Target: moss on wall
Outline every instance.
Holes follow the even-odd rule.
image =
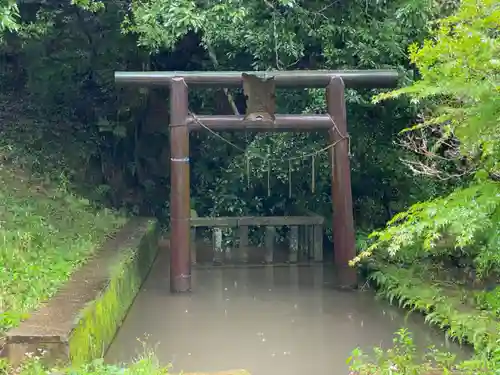
[[[69,341],[70,360],[73,365],[80,365],[93,359],[102,357],[112,341],[119,327],[124,319],[152,265],[158,250],[158,244],[159,228],[155,221],[149,221],[146,235],[142,239],[139,246],[135,248],[122,249],[119,255],[120,259],[114,269],[110,270],[110,280],[97,299],[88,304],[78,318]]]

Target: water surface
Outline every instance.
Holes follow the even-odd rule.
[[[371,292],[349,292],[336,290],[333,285],[334,275],[331,266],[239,267],[200,268],[194,271],[193,292],[189,294],[171,295],[168,285],[168,265],[164,256],[160,256],[142,290],[135,302],[106,357],[107,362],[128,362],[142,353],[144,344],[153,349],[163,364],[173,364],[173,372],[218,371],[242,368],[258,375],[348,374],[346,360],[355,346],[370,351],[374,346],[391,347],[394,331],[404,326],[412,332],[418,346],[423,349],[431,344],[453,351],[461,352],[457,345],[446,343],[443,334],[425,325],[422,317],[415,315],[406,316],[405,312],[375,299]]]

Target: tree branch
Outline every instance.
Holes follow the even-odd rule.
[[[212,63],[216,69],[219,67],[219,63],[216,56],[215,52],[213,48],[209,43],[205,43],[206,49],[208,53],[209,57],[212,62]],[[223,91],[226,96],[229,103],[235,115],[239,115],[240,114],[236,105],[236,104],[232,95],[227,88],[224,88]]]

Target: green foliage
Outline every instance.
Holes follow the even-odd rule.
[[[161,366],[151,350],[145,348],[144,353],[133,362],[127,366],[117,366],[104,363],[103,359],[98,359],[91,362],[76,366],[65,368],[47,368],[43,363],[40,356],[34,354],[29,358],[18,368],[13,369],[6,363],[4,367],[0,367],[0,374],[4,375],[15,373],[21,375],[49,375],[55,373],[67,375],[142,375],[146,374],[151,375],[164,375],[168,374],[168,367]]]
[[[437,257],[445,255],[466,256],[474,259],[478,276],[484,276],[497,269],[500,265],[500,257],[498,253],[499,238],[498,223],[500,211],[500,185],[495,182],[485,182],[479,185],[475,184],[467,188],[459,188],[447,196],[413,205],[409,210],[399,213],[392,218],[385,229],[373,232],[370,237],[374,242],[353,262],[357,262],[377,251],[387,252],[390,256],[411,263],[430,254]]]
[[[418,68],[421,79],[410,86],[388,93],[379,95],[375,101],[407,94],[414,101],[430,99],[434,110],[418,128],[443,124],[443,142],[453,133],[460,140],[462,153],[470,157],[479,156],[482,168],[489,172],[496,170],[499,157],[497,134],[499,129],[500,105],[500,64],[498,57],[500,50],[499,30],[500,26],[500,4],[495,0],[463,0],[457,12],[452,15],[439,21],[431,37],[420,47],[414,43],[410,48],[410,59]]]
[[[500,322],[492,305],[498,304],[497,291],[474,292],[447,281],[435,279],[435,266],[415,265],[411,267],[399,264],[389,265],[382,263],[373,263],[370,278],[376,286],[380,295],[393,303],[397,303],[402,307],[425,314],[427,322],[444,330],[447,336],[460,342],[472,344],[475,350],[474,357],[460,362],[454,356],[431,349],[422,356],[416,351],[410,336],[405,330],[399,331],[394,341],[395,346],[387,351],[375,347],[374,356],[368,356],[357,348],[350,359],[353,374],[359,375],[380,374],[449,374],[452,369],[461,374],[475,374],[479,373],[494,374],[500,365]]]
[[[411,85],[395,91],[378,95],[374,101],[407,96],[414,102],[426,105],[422,123],[403,130],[419,134],[425,142],[432,143],[427,157],[434,166],[440,163],[437,151],[444,146],[450,147],[450,139],[459,152],[453,159],[459,159],[475,172],[475,181],[463,184],[448,195],[415,204],[389,221],[386,228],[371,233],[369,246],[353,263],[374,255],[370,264],[377,269],[371,276],[380,289],[380,293],[390,300],[397,300],[401,305],[425,312],[427,321],[446,329],[451,337],[473,343],[478,355],[487,355],[498,366],[499,323],[498,318],[499,299],[497,289],[472,293],[453,285],[442,282],[436,268],[425,268],[424,264],[441,262],[445,258],[449,267],[454,259],[471,259],[474,273],[468,284],[490,277],[494,285],[498,276],[499,258],[498,252],[499,232],[499,186],[497,180],[499,113],[499,71],[497,58],[500,47],[498,30],[500,23],[500,7],[497,1],[463,0],[454,14],[439,21],[421,48],[416,43],[410,47],[410,58],[419,71],[420,79]],[[426,139],[422,130],[431,129],[438,139]]]
[[[15,31],[19,28],[17,23],[19,16],[19,11],[16,0],[0,0],[0,41],[2,38],[2,34],[7,31]]]
[[[97,12],[104,9],[105,5],[102,1],[96,0],[71,0],[71,5],[76,5],[87,11],[93,12]]]
[[[2,241],[0,248],[0,333],[15,325],[42,302],[52,295],[69,277],[73,270],[83,263],[92,253],[100,242],[111,232],[124,223],[124,219],[107,210],[98,210],[92,206],[88,200],[72,195],[63,186],[56,188],[45,180],[31,177],[21,168],[8,162],[8,156],[3,152],[0,157],[3,161],[0,170],[0,216],[2,220],[0,228],[0,237]]]
[[[13,90],[8,95],[21,101],[4,105],[6,113],[21,113],[22,125],[12,121],[9,138],[39,152],[40,169],[49,170],[46,160],[61,161],[74,182],[85,182],[88,198],[105,197],[115,206],[125,206],[136,212],[146,212],[168,216],[169,173],[166,92],[158,90],[117,90],[113,81],[113,70],[136,70],[291,69],[353,69],[394,67],[404,70],[408,63],[405,52],[409,43],[422,40],[427,31],[426,22],[442,12],[442,5],[431,0],[384,2],[353,1],[347,5],[340,1],[327,5],[317,1],[297,2],[228,1],[199,3],[185,0],[133,1],[108,1],[75,1],[56,7],[50,1],[33,6],[21,1],[18,34],[9,35],[0,53],[8,57],[8,63],[0,75],[0,81]],[[316,190],[311,200],[311,158],[293,166],[292,197],[288,198],[288,164],[277,163],[270,179],[271,196],[267,196],[267,174],[263,165],[252,163],[250,185],[240,183],[245,156],[205,132],[191,135],[193,201],[201,215],[243,211],[258,214],[286,212],[306,208],[331,217],[329,159],[324,155],[316,160]],[[349,91],[347,96],[351,139],[354,194],[357,224],[368,230],[381,225],[394,213],[419,199],[424,199],[443,190],[437,183],[423,179],[413,180],[399,160],[405,153],[392,145],[393,136],[412,121],[416,110],[402,100],[380,107],[370,104],[370,97],[378,91]],[[271,144],[271,154],[293,156],[324,147],[327,142],[322,135],[260,135],[240,134],[222,134],[248,151],[266,155]],[[279,112],[318,112],[326,110],[322,90],[279,92]],[[214,113],[224,107],[225,96],[210,90],[191,94],[190,108],[197,113]],[[54,158],[53,147],[40,147],[46,144],[54,145],[58,152]],[[34,123],[32,127],[25,123],[26,117]],[[75,143],[78,147],[65,146]]]
[[[159,1],[133,1],[132,13],[127,23],[127,29],[138,34],[140,44],[156,49],[173,46],[190,31],[200,33],[204,44],[213,48],[226,47],[226,52],[220,57],[225,61],[245,52],[253,54],[253,67],[268,68],[270,63],[276,68],[286,68],[305,55],[309,42],[323,47],[323,58],[339,67],[347,65],[373,67],[383,63],[392,65],[404,55],[406,46],[419,32],[417,27],[425,27],[426,21],[440,10],[433,1],[421,0],[414,2],[399,1],[393,2],[375,2],[355,1],[349,3],[349,10],[342,2],[326,5],[319,1],[308,1],[300,4],[294,1],[271,2],[233,0],[222,3],[217,1],[207,1],[202,4],[189,0],[163,0]]]
[[[368,355],[359,349],[354,350],[348,361],[352,375],[411,375],[434,374],[441,374],[445,375],[454,373],[474,375],[478,373],[489,374],[494,374],[497,369],[497,364],[494,360],[477,357],[460,362],[457,361],[456,356],[450,353],[439,351],[435,347],[431,347],[424,353],[420,356],[413,341],[411,334],[405,329],[401,329],[395,335],[393,342],[395,347],[385,350],[378,347],[374,349],[373,355]]]
[[[432,274],[428,268],[415,266],[406,268],[399,266],[380,266],[369,277],[379,289],[379,294],[393,303],[398,303],[401,307],[423,312],[426,316],[426,321],[445,330],[448,336],[462,342],[467,342],[473,345],[478,353],[496,353],[500,339],[499,333],[500,323],[496,318],[495,314],[490,311],[482,310],[472,302],[473,298],[469,293],[462,289],[452,286],[448,283],[440,283],[430,280],[422,280],[422,275],[428,275]]]
[[[296,2],[228,1],[223,3],[209,1],[201,5],[194,1],[134,1],[125,29],[136,34],[141,45],[154,51],[186,43],[195,32],[214,65],[204,64],[203,69],[292,69],[296,68],[317,69],[404,67],[407,63],[405,53],[406,45],[425,36],[427,20],[437,15],[442,9],[436,2],[423,0],[416,2],[381,2],[351,1],[348,7],[342,2],[326,5],[318,1]],[[265,134],[222,134],[244,149],[244,153],[230,147],[219,139],[203,133],[191,145],[199,151],[191,155],[195,179],[194,192],[197,210],[202,214],[218,215],[243,213],[262,214],[291,213],[305,209],[312,210],[327,217],[331,216],[331,200],[329,159],[324,152],[315,159],[314,178],[309,157],[289,164],[287,160],[326,147],[327,141],[321,134]],[[393,213],[418,199],[431,196],[441,188],[424,179],[412,180],[399,160],[403,153],[392,145],[392,137],[410,122],[415,113],[413,108],[397,103],[378,109],[369,102],[370,92],[356,92],[348,90],[348,118],[351,138],[353,181],[357,224],[370,230],[381,224]],[[282,113],[325,112],[324,90],[282,91],[278,92],[278,111]],[[201,96],[202,104],[192,100],[192,111],[212,113],[213,104],[208,106],[206,96]],[[270,175],[266,159],[270,154],[274,156]],[[250,177],[247,169],[247,156],[250,156]],[[315,192],[310,194],[313,179],[315,183]]]
[[[494,314],[500,319],[500,287],[495,287],[493,290],[477,292],[475,296],[475,302],[480,309],[488,311]]]
[[[414,121],[422,101],[436,111],[426,123],[430,125],[447,120],[444,136],[453,131],[462,141],[462,152],[476,161],[479,148],[483,179],[495,171],[496,131],[494,120],[498,113],[498,72],[495,59],[498,49],[495,31],[498,11],[493,1],[464,1],[458,13],[447,20],[460,26],[451,32],[446,20],[433,32],[428,22],[447,13],[456,1],[417,0],[377,1],[355,0],[347,2],[241,0],[196,2],[189,0],[106,1],[76,0],[62,4],[20,2],[0,0],[0,32],[9,30],[0,49],[1,62],[0,83],[8,99],[2,97],[0,115],[2,140],[15,151],[16,160],[41,172],[70,178],[72,187],[83,182],[118,206],[130,203],[134,211],[150,211],[167,216],[169,170],[166,93],[159,90],[117,90],[113,81],[113,70],[147,70],[356,69],[396,67],[404,72],[403,84],[412,81],[406,49],[432,32],[436,38],[419,49],[412,46],[410,58],[423,78],[414,85],[377,98],[382,99],[408,94],[413,96],[412,104],[401,98],[376,107],[369,99],[380,90],[347,91],[353,189],[357,225],[364,231],[373,229],[412,203],[448,192],[449,185],[410,174],[401,161],[412,157],[392,143],[397,134]],[[205,133],[191,135],[193,207],[202,215],[262,213],[284,214],[305,208],[331,218],[330,171],[326,154],[318,155],[314,179],[310,158],[288,164],[287,159],[325,147],[323,134],[222,134],[245,150],[241,152]],[[361,247],[382,253],[387,245],[396,260],[414,262],[429,254],[463,254],[474,257],[479,270],[485,274],[497,265],[495,224],[497,205],[495,182],[454,191],[451,196],[419,204],[392,221],[387,230],[376,232],[368,242],[362,235],[357,239]],[[81,212],[93,211],[87,201],[85,209],[67,194],[50,191],[41,195],[39,203],[29,203],[26,196],[15,202],[21,208],[12,215],[23,229],[22,215],[29,217],[41,246],[49,246],[43,241],[59,229],[61,212],[78,215],[68,233],[80,230],[77,244],[92,243],[82,233],[104,233],[115,219],[105,223]],[[322,112],[326,108],[321,90],[278,92],[278,112]],[[65,258],[56,276],[62,281],[88,253],[79,248],[62,258],[60,240],[45,250],[54,265]],[[198,114],[220,111],[225,99],[212,90],[191,95],[190,108]],[[5,312],[5,326],[17,323],[20,314],[36,304],[39,297],[16,302],[22,309]],[[418,293],[404,303],[421,307],[434,301],[432,291]],[[117,373],[123,370],[95,363],[75,373]],[[264,160],[252,160],[250,177],[247,173],[246,158],[247,154],[274,157],[271,174]],[[390,298],[400,298],[414,290],[397,280],[401,289],[391,289]],[[41,290],[33,272],[29,284],[45,297],[57,286]],[[406,361],[417,359],[396,350],[388,356]],[[491,294],[477,296],[483,307],[492,305]],[[45,202],[61,201],[67,202],[50,210]],[[463,334],[461,322],[452,329],[457,337]],[[438,316],[449,320],[445,306]],[[292,195],[288,187],[290,170]],[[315,178],[315,194],[310,192]],[[387,374],[391,367],[381,366]]]
[[[26,31],[33,28],[23,29],[21,22],[22,20],[20,14],[18,3],[22,3],[25,1],[7,0],[0,0],[0,41],[3,37],[3,34],[9,32],[13,33]],[[97,0],[72,0],[71,5],[77,5],[81,8],[88,11],[95,12],[103,9],[104,3]],[[31,26],[36,26],[32,24]]]
[[[374,101],[408,95],[414,103],[424,100],[428,107],[423,123],[405,130],[410,132],[429,127],[442,134],[433,147],[433,152],[454,139],[459,143],[459,150],[464,157],[463,161],[476,171],[474,182],[456,189],[447,196],[419,203],[394,217],[385,229],[372,233],[373,243],[353,264],[376,251],[406,262],[415,262],[424,257],[441,257],[445,255],[472,258],[479,278],[484,277],[498,269],[500,259],[498,253],[499,234],[498,229],[498,186],[496,175],[497,163],[499,159],[497,134],[499,129],[500,77],[497,58],[500,47],[498,28],[500,24],[500,7],[497,1],[464,0],[454,14],[439,21],[421,48],[414,44],[410,49],[410,59],[418,68],[421,79],[407,87],[377,96]]]

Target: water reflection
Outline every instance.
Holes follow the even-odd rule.
[[[413,333],[417,346],[423,349],[431,344],[442,347],[446,344],[443,335],[423,324],[423,319],[417,315],[406,317],[404,312],[375,299],[371,292],[346,292],[333,289],[334,275],[329,267],[315,266],[210,268],[196,270],[193,276],[194,292],[186,295],[171,295],[168,290],[168,279],[160,260],[143,288],[107,356],[109,362],[128,362],[142,348],[135,338],[150,334],[149,345],[156,345],[156,352],[163,363],[173,362],[173,371],[219,371],[234,368],[244,368],[257,375],[289,375],[309,373],[347,373],[346,359],[356,346],[368,351],[374,346],[391,347],[394,332],[404,325]],[[451,345],[450,349],[459,352],[458,346]]]

